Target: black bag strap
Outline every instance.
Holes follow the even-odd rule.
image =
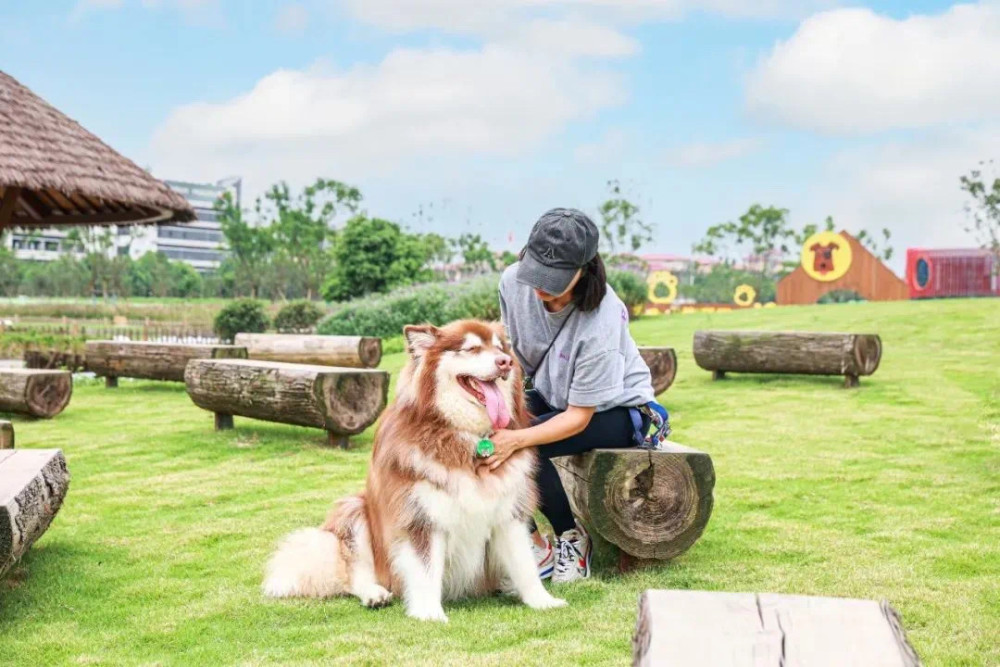
[[[554,337],[552,338],[545,351],[534,366],[532,374],[532,378],[537,372],[549,353],[557,339],[576,311],[575,306],[570,306],[572,310],[566,317],[558,329]]]

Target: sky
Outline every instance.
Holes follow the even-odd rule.
[[[284,0],[0,0],[0,67],[115,148],[161,178],[206,182],[241,175],[249,199],[281,179],[299,187],[324,176],[360,187],[368,213],[400,222],[412,230],[481,234],[499,248],[519,249],[535,219],[552,206],[571,206],[596,214],[609,179],[619,179],[656,234],[644,251],[686,254],[711,224],[735,219],[754,203],[786,207],[796,228],[832,216],[840,229],[892,230],[897,272],[908,247],[972,247],[959,179],[984,160],[1000,157],[1000,0],[965,4],[920,0],[841,4],[832,0]]]

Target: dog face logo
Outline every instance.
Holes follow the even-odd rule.
[[[840,248],[839,244],[832,242],[825,244],[815,243],[809,247],[810,251],[814,253],[813,270],[821,275],[825,275],[835,270],[834,265],[834,251]]]
[[[440,328],[428,325],[405,327],[404,332],[411,358],[407,369],[400,375],[398,397],[418,403],[431,402],[445,418],[458,428],[473,431],[501,430],[511,423],[514,405],[513,388],[519,375],[502,325],[475,321],[459,321]]]

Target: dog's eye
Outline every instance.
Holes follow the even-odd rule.
[[[468,347],[462,348],[462,352],[477,353],[482,351],[482,346],[470,346],[472,347]]]

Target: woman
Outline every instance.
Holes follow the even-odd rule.
[[[557,542],[554,556],[551,544],[532,526],[540,577],[566,583],[590,576],[591,540],[582,527],[575,522],[565,490],[550,459],[600,448],[620,448],[638,445],[636,408],[654,400],[649,371],[628,331],[628,309],[607,285],[604,264],[598,252],[598,228],[584,213],[571,209],[553,209],[541,217],[533,228],[519,262],[505,270],[500,283],[500,309],[515,352],[534,388],[527,392],[528,409],[536,416],[530,429],[497,431],[492,437],[495,453],[483,462],[494,469],[515,451],[525,447],[537,447],[540,461],[537,480],[541,498],[541,511],[553,526]]]

